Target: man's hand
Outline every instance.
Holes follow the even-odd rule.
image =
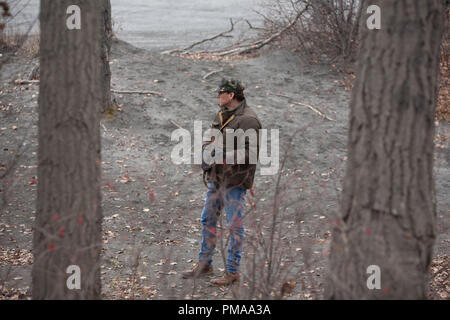
[[[226,157],[226,153],[225,153],[222,148],[216,146],[212,151],[210,147],[205,147],[207,148],[203,149],[202,156],[202,169],[205,171],[209,170],[216,161],[216,155],[218,159],[222,158],[223,160],[222,162],[223,164]]]
[[[202,154],[202,170],[205,171],[209,170],[212,166],[212,159],[214,150],[213,148],[212,152],[208,149],[210,148],[204,148]]]

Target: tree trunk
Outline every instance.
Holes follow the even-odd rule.
[[[101,292],[100,267],[100,254],[102,245],[101,230],[102,217],[101,204],[101,166],[100,113],[104,78],[100,62],[102,53],[102,8],[100,2],[88,0],[41,0],[40,23],[41,31],[39,116],[38,181],[37,213],[33,243],[34,262],[32,273],[32,291],[33,299],[99,299]],[[69,30],[66,26],[66,19],[71,16],[65,12],[70,5],[78,5],[81,10],[81,30]],[[78,266],[80,270],[80,289],[69,289],[67,281],[73,274],[67,272],[67,268],[72,265]]]
[[[350,105],[350,128],[348,140],[348,159],[339,219],[335,221],[330,258],[330,274],[325,295],[326,299],[427,299],[428,275],[435,238],[436,207],[435,203],[433,169],[434,143],[434,114],[438,89],[439,59],[439,49],[443,28],[443,0],[385,0],[381,1],[364,1],[361,31],[362,38],[356,82]],[[381,8],[381,30],[370,30],[366,27],[367,7],[374,4]],[[369,289],[367,283],[372,273],[368,273],[367,268],[372,265],[380,266],[381,289]]]
[[[102,66],[102,73],[106,79],[103,81],[102,98],[102,103],[101,112],[103,113],[108,112],[113,105],[111,97],[111,88],[110,81],[111,83],[110,58],[109,60],[112,37],[112,30],[111,7],[110,0],[101,0],[103,20],[102,29],[102,54],[101,58]]]

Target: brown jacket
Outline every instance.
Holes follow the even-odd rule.
[[[205,172],[206,176],[206,181],[215,183],[220,186],[231,187],[238,187],[246,189],[250,189],[253,184],[256,168],[256,164],[249,164],[251,148],[250,147],[250,138],[245,138],[245,150],[240,149],[245,152],[245,164],[238,164],[237,157],[237,151],[239,147],[238,139],[235,138],[234,145],[234,164],[213,164],[211,168]],[[257,144],[256,153],[258,159],[259,151],[259,131],[261,128],[261,124],[255,112],[247,105],[245,100],[240,102],[232,116],[227,119],[222,119],[221,112],[216,115],[211,127],[221,131],[223,136],[223,149],[226,153],[226,129],[242,129],[244,132],[249,129],[254,129],[256,133],[256,140]],[[204,148],[210,142],[203,145]]]

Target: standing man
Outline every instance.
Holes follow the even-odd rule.
[[[208,189],[204,206],[201,216],[201,220],[203,227],[201,249],[199,253],[199,261],[193,269],[182,272],[183,278],[193,278],[213,272],[212,260],[216,244],[216,230],[218,217],[224,208],[226,216],[226,223],[230,234],[226,270],[222,277],[213,279],[211,283],[221,286],[228,285],[240,279],[239,269],[243,246],[244,234],[243,217],[246,191],[252,187],[254,178],[259,150],[259,131],[261,127],[260,121],[255,113],[246,103],[244,95],[244,88],[239,81],[232,79],[223,79],[218,90],[218,99],[220,110],[216,116],[211,127],[220,131],[223,135],[223,143],[213,140],[203,145],[203,162],[202,166]],[[245,133],[242,144],[236,143],[236,139],[232,136],[233,148],[227,150],[226,139],[228,132],[243,133],[239,128]],[[212,156],[216,159],[215,163],[208,164],[206,159],[211,159]],[[230,163],[230,158],[235,160]],[[221,160],[217,161],[218,156]]]

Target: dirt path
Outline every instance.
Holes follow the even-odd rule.
[[[165,299],[219,299],[259,297],[257,288],[252,292],[253,275],[257,274],[257,286],[263,285],[267,276],[261,252],[265,252],[263,245],[252,248],[250,240],[260,231],[265,238],[269,235],[276,177],[256,175],[254,193],[248,193],[246,231],[248,241],[242,267],[244,277],[239,287],[220,289],[209,285],[209,279],[183,280],[179,274],[197,260],[201,230],[200,215],[206,191],[199,167],[188,165],[174,165],[169,157],[176,142],[170,140],[171,133],[178,128],[174,123],[193,132],[193,120],[202,120],[204,130],[208,127],[217,109],[215,90],[222,76],[239,77],[246,85],[247,101],[259,115],[264,128],[280,130],[280,158],[288,147],[288,157],[282,173],[281,190],[283,203],[278,218],[280,229],[276,251],[280,256],[280,278],[274,282],[275,293],[279,292],[284,281],[295,279],[296,285],[287,298],[292,299],[320,298],[323,291],[330,234],[345,163],[349,93],[339,83],[340,79],[329,66],[307,65],[288,52],[276,51],[249,60],[229,61],[201,61],[169,56],[163,56],[133,47],[125,42],[116,41],[112,50],[112,85],[115,89],[160,91],[164,96],[115,94],[120,109],[113,116],[102,120],[102,135],[104,238],[102,273],[104,298]],[[6,164],[8,159],[18,151],[18,145],[26,135],[26,145],[8,193],[8,205],[2,209],[0,220],[0,276],[7,279],[2,295],[10,293],[16,298],[21,292],[25,297],[30,284],[32,227],[35,213],[36,185],[32,180],[36,175],[37,127],[37,85],[15,87],[11,82],[31,70],[31,65],[18,58],[3,67],[1,76],[0,163]],[[436,255],[449,255],[450,159],[447,142],[443,149],[436,148],[436,177],[439,236],[436,243]],[[334,121],[326,120],[306,107],[295,102],[312,105]],[[215,275],[219,275],[224,262],[218,252],[215,261]],[[440,124],[439,133],[449,136],[449,124]],[[287,143],[296,130],[308,126],[294,137],[292,144]],[[254,272],[251,265],[254,260],[262,262]],[[220,69],[224,70],[204,79],[205,74]]]

